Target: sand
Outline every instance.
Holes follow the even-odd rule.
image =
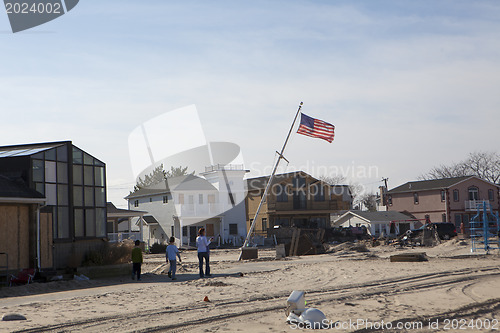
[[[317,308],[324,312],[331,324],[329,331],[348,332],[388,331],[387,325],[407,327],[394,332],[484,332],[500,330],[500,323],[495,325],[500,316],[500,271],[498,254],[470,254],[470,245],[456,240],[451,240],[433,248],[398,248],[391,246],[368,247],[368,252],[361,252],[352,244],[332,246],[331,252],[323,255],[296,257],[274,260],[275,250],[259,250],[259,259],[238,262],[238,250],[213,250],[211,256],[213,278],[198,279],[196,252],[182,252],[183,263],[178,267],[178,281],[171,281],[166,275],[163,255],[147,255],[143,267],[143,281],[132,281],[129,277],[84,281],[63,281],[0,289],[0,314],[17,313],[26,316],[26,321],[0,321],[1,332],[272,332],[296,332],[296,327],[286,323],[286,300],[293,289],[306,291],[307,306]],[[425,251],[429,260],[425,262],[389,262],[390,254]],[[478,329],[479,325],[489,325],[490,329]],[[384,322],[385,329],[376,331]],[[207,296],[210,302],[202,301]]]

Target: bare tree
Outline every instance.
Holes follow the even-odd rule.
[[[496,184],[500,182],[500,154],[496,152],[474,152],[469,154],[467,158],[460,162],[447,165],[441,165],[433,168],[428,172],[418,177],[418,178],[423,180],[444,178],[466,176],[476,176],[488,181]]]
[[[360,201],[366,209],[366,210],[371,211],[377,211],[377,195],[373,193],[366,193],[361,196]]]
[[[364,193],[364,186],[356,182],[349,182],[347,185],[348,185],[351,195],[353,199],[353,205],[357,204],[360,202],[362,194]],[[320,176],[319,179],[331,185],[345,185],[347,182],[346,176],[341,175],[331,177],[327,176]]]

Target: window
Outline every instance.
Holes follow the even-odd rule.
[[[57,175],[56,170],[56,162],[46,161],[45,162],[45,182],[49,182],[54,183],[56,182]]]
[[[414,193],[413,195],[414,199],[414,204],[419,204],[419,197],[418,193]]]
[[[319,185],[315,185],[314,188],[313,187],[315,201],[316,201],[320,202],[325,201],[324,189],[323,186]]]
[[[277,225],[286,227],[290,226],[290,220],[287,218],[276,218],[274,221],[274,225]]]
[[[392,205],[392,195],[388,195],[387,197],[387,201],[388,205]]]
[[[441,202],[444,202],[446,199],[446,194],[445,190],[441,190]]]
[[[309,222],[309,226],[312,228],[326,228],[326,218],[321,218],[315,217],[317,218],[311,218]],[[356,226],[358,226],[357,224]]]
[[[92,187],[87,187],[87,185],[84,189],[84,200],[85,206],[90,207],[94,206],[94,188]]]
[[[94,185],[94,177],[93,170],[94,170],[93,166],[84,166],[84,184],[87,185],[91,186]]]
[[[455,226],[459,227],[462,222],[462,215],[460,214],[455,214]]]
[[[55,239],[56,238],[69,238],[69,211],[68,207],[59,207],[57,213],[57,231]]]
[[[453,190],[453,198],[454,202],[458,202],[459,200],[459,191],[460,190],[457,189]]]
[[[293,208],[296,209],[306,209],[307,206],[306,195],[303,189],[302,189],[295,191],[293,198]]]
[[[96,187],[95,190],[95,203],[97,207],[105,207],[106,205],[106,199],[105,190],[104,188]]]
[[[134,207],[139,207],[139,200],[135,200],[134,203]]]
[[[94,181],[96,186],[103,186],[105,185],[104,176],[104,168],[102,167],[95,167],[94,170]]]
[[[262,218],[262,229],[263,231],[267,231],[268,227],[267,222],[267,218]]]
[[[168,203],[168,196],[164,195],[166,196],[163,196],[163,202],[164,204]]]
[[[232,235],[238,235],[238,224],[229,224],[229,234]]]
[[[67,163],[58,162],[57,165],[57,182],[60,183],[68,183],[68,167]]]
[[[214,194],[210,194],[207,196],[207,200],[209,204],[213,204],[216,203],[216,198]]]
[[[83,184],[83,167],[80,165],[73,165],[73,183],[79,185]]]
[[[493,189],[489,189],[488,192],[488,199],[489,201],[493,201],[494,199],[494,193]]]
[[[82,151],[75,147],[73,147],[72,150],[72,155],[73,163],[76,164],[82,164],[83,162],[83,155]]]
[[[301,188],[305,187],[306,182],[305,178],[300,175],[296,175],[294,180],[294,184],[295,188]]]
[[[83,237],[85,236],[84,231],[84,213],[83,209],[75,209],[74,212],[74,217],[75,237]]]
[[[479,196],[478,189],[477,187],[471,187],[468,189],[469,199],[470,200],[479,200]]]
[[[288,202],[288,197],[287,188],[286,184],[279,184],[272,188],[276,189],[276,198],[277,202]]]
[[[38,182],[43,182],[44,180],[44,162],[41,160],[33,160],[32,163],[32,167],[33,181]]]
[[[178,195],[179,203],[180,204],[184,204],[184,194],[180,194]]]
[[[187,226],[183,226],[182,229],[182,236],[183,236],[187,237],[188,235],[188,231]]]
[[[199,204],[203,204],[203,194],[199,194]]]
[[[442,216],[442,222],[447,222],[447,218],[446,213],[443,213]]]
[[[189,205],[194,205],[194,197],[193,195],[189,195],[188,197],[188,201]]]

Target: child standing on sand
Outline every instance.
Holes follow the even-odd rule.
[[[132,250],[131,257],[132,263],[132,280],[134,280],[136,273],[137,275],[137,280],[141,282],[141,265],[143,261],[143,257],[141,248],[139,246],[141,241],[137,240],[135,242],[135,246]]]
[[[166,257],[167,263],[170,263],[170,267],[168,272],[168,276],[174,280],[176,280],[176,255],[179,259],[179,262],[182,262],[178,249],[174,243],[175,243],[175,239],[174,237],[170,237],[169,242],[169,244],[166,249]]]

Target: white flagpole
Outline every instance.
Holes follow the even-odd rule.
[[[283,154],[292,131],[297,118],[300,112],[303,102],[300,102],[298,109],[285,141],[277,160],[266,186],[262,197],[247,235],[244,243],[238,260],[241,260],[243,249],[247,246],[254,229],[257,221],[258,215],[262,206],[266,199],[268,191],[271,185],[277,169],[279,164],[280,160],[284,158]]]

